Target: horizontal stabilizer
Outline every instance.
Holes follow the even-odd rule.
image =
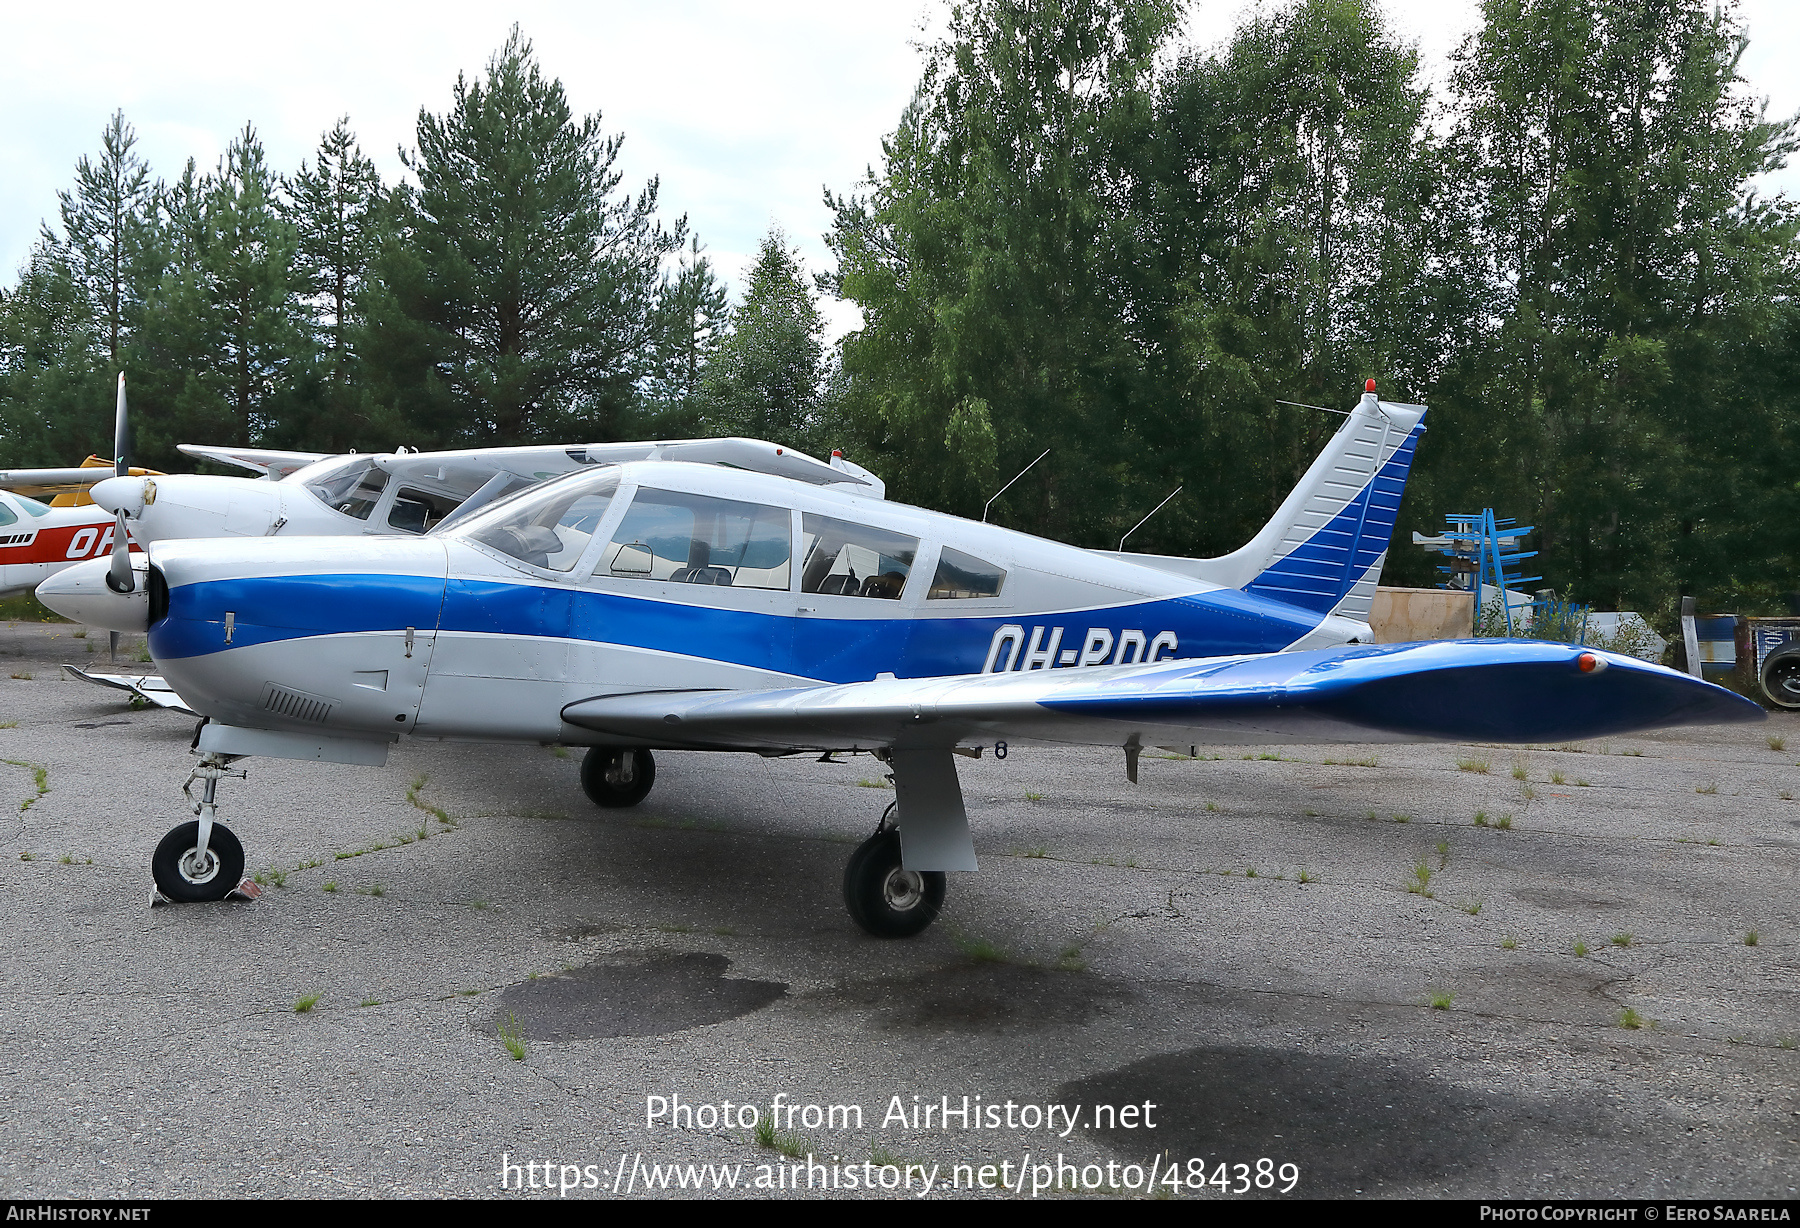
[[[136,675],[110,674],[86,671],[72,665],[64,664],[63,669],[69,676],[101,686],[128,692],[150,704],[195,716],[199,715],[158,675]]]
[[[832,749],[966,745],[1006,739],[1102,745],[1214,743],[1428,741],[1543,742],[1611,736],[1668,726],[1764,720],[1761,707],[1718,687],[1634,658],[1548,642],[1493,640],[1366,646],[1087,669],[871,682],[756,692],[669,691],[600,696],[567,706],[563,720],[622,744],[719,749]]]

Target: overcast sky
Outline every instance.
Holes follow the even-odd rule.
[[[735,291],[769,225],[781,224],[815,270],[827,264],[822,189],[847,190],[879,153],[919,75],[918,42],[938,19],[941,4],[912,0],[864,6],[814,0],[616,2],[539,0],[316,0],[296,5],[98,0],[7,4],[0,13],[0,282],[10,286],[43,218],[55,216],[56,192],[71,185],[76,159],[98,148],[100,131],[114,108],[122,108],[155,175],[174,178],[190,155],[209,170],[246,120],[257,127],[275,170],[290,173],[343,113],[389,182],[401,173],[397,148],[411,143],[419,109],[447,110],[457,73],[478,74],[516,20],[533,42],[546,73],[561,78],[578,113],[603,112],[606,131],[627,134],[619,164],[633,188],[659,175],[664,216],[686,215]],[[1741,70],[1777,115],[1800,111],[1800,5],[1790,0],[1743,0],[1751,44]],[[1391,23],[1402,36],[1418,40],[1431,76],[1477,20],[1478,0],[1385,0]],[[1227,37],[1243,0],[1199,1],[1190,15],[1188,39],[1207,46]],[[1790,169],[1770,185],[1800,196],[1800,169]],[[854,324],[854,311],[831,310],[835,332]]]

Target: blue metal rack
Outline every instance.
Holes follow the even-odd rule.
[[[1519,575],[1519,563],[1538,554],[1518,549],[1520,540],[1535,529],[1518,527],[1515,518],[1497,518],[1490,507],[1477,514],[1451,514],[1446,516],[1447,529],[1441,538],[1425,543],[1450,556],[1450,562],[1436,570],[1451,577],[1442,587],[1473,590],[1476,617],[1481,616],[1483,586],[1499,589],[1507,636],[1514,634],[1511,606],[1504,595],[1507,588],[1518,588],[1543,577]]]

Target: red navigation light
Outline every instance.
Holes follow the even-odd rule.
[[[1578,656],[1577,663],[1580,670],[1585,673],[1595,673],[1605,669],[1607,662],[1593,653],[1585,652]]]
[[[1365,391],[1369,393],[1374,393],[1376,390],[1376,382],[1372,377],[1366,381],[1365,387]]]
[[[840,459],[843,457],[843,453],[841,449],[834,448],[831,453],[832,457]]]

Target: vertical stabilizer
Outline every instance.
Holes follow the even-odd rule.
[[[1380,401],[1371,386],[1272,518],[1247,545],[1229,554],[1208,560],[1104,553],[1233,588],[1356,624],[1366,624],[1417,443],[1424,430],[1425,407]]]

